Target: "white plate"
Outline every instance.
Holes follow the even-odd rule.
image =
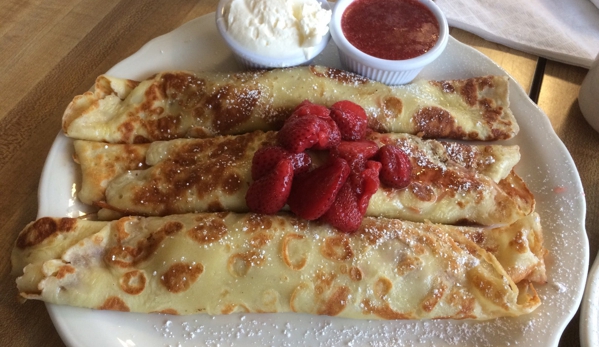
[[[594,347],[599,346],[599,254],[597,254],[591,270],[590,270],[583,301],[581,306],[580,337],[582,347]]]
[[[411,346],[444,345],[475,346],[487,345],[556,346],[563,330],[577,309],[582,297],[588,265],[588,241],[584,226],[586,209],[583,189],[573,161],[542,111],[532,103],[523,90],[512,79],[510,101],[521,128],[520,135],[506,143],[521,145],[522,159],[516,168],[535,195],[545,234],[545,244],[549,251],[547,259],[549,283],[537,289],[544,304],[532,314],[514,319],[499,319],[483,322],[455,321],[364,321],[295,314],[238,314],[214,317],[203,315],[185,316],[149,315],[93,310],[53,305],[46,305],[57,329],[66,344],[72,346],[220,346],[239,345],[360,346]],[[210,14],[191,21],[170,33],[152,40],[133,55],[113,67],[108,73],[119,77],[141,79],[159,71],[173,69],[230,71],[238,69],[232,54],[216,32],[214,14]],[[39,216],[77,216],[86,211],[75,199],[79,170],[72,160],[72,141],[60,134],[51,149],[44,168],[39,189]],[[488,74],[506,75],[503,70],[477,51],[451,39],[443,55],[421,73],[420,77],[432,79],[464,78]],[[317,64],[340,67],[337,52],[332,42],[316,60]]]

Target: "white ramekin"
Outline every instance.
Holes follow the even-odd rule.
[[[289,55],[282,54],[278,57],[271,57],[258,54],[247,49],[230,36],[226,29],[226,21],[224,17],[224,9],[226,5],[230,0],[221,0],[217,6],[216,17],[216,25],[220,34],[233,52],[238,63],[247,69],[264,69],[288,67],[300,65],[308,65],[318,55],[322,52],[327,45],[330,39],[330,30],[322,39],[319,44],[311,48],[307,57],[303,52],[297,54]],[[329,3],[325,0],[317,0],[323,9],[331,10]]]
[[[438,22],[440,30],[438,42],[427,52],[417,57],[404,60],[390,60],[378,58],[367,54],[361,51],[351,44],[346,38],[341,28],[341,22],[342,16],[346,9],[354,0],[338,0],[334,7],[331,22],[329,26],[332,37],[338,48],[340,58],[342,65],[345,69],[362,75],[370,79],[390,85],[395,85],[408,83],[412,81],[424,67],[439,57],[447,45],[449,34],[449,30],[446,18],[437,5],[432,0],[418,0],[431,10]]]

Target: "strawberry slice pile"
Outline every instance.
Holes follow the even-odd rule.
[[[345,160],[338,158],[333,158],[324,164],[307,173],[298,175],[294,181],[293,185],[288,201],[289,206],[292,212],[305,219],[310,220],[314,220],[325,214],[333,204],[338,193],[346,181],[350,173],[350,168]]]
[[[342,232],[351,233],[358,229],[366,212],[370,198],[378,190],[380,183],[398,189],[406,188],[410,182],[412,168],[410,158],[398,146],[386,145],[380,148],[375,142],[363,139],[367,132],[367,117],[365,111],[358,105],[350,101],[341,101],[332,105],[330,109],[324,106],[314,104],[306,100],[297,107],[277,135],[278,146],[265,147],[255,152],[252,163],[252,182],[246,195],[246,203],[251,211],[266,214],[275,214],[287,204],[292,212],[302,218],[309,220],[323,220]],[[305,150],[328,150],[329,154],[327,162],[318,167],[312,168],[311,158]]]

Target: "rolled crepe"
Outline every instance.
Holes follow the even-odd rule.
[[[92,141],[74,140],[75,159],[81,167],[82,173],[82,184],[78,196],[81,201],[87,204],[92,205],[99,201],[105,200],[104,193],[109,182],[129,170],[136,170],[148,168],[147,159],[154,163],[159,159],[145,158],[150,144],[110,144]],[[490,178],[497,183],[508,175],[520,159],[519,146],[465,144],[461,143],[440,141],[439,144],[443,146],[444,150],[430,140],[422,141],[408,134],[382,134],[372,133],[367,137],[381,145],[385,142],[390,142],[398,144],[406,143],[405,148],[415,146],[419,143],[427,144],[442,151],[441,155],[449,160],[452,160],[468,169],[473,170]],[[270,139],[261,146],[272,144]],[[157,143],[153,146],[162,146]]]
[[[175,314],[226,314],[236,312],[296,312],[364,319],[424,319],[441,318],[482,320],[505,316],[519,316],[533,311],[541,303],[532,286],[520,291],[495,257],[473,242],[458,227],[405,222],[380,218],[367,218],[355,234],[341,234],[325,224],[309,222],[287,215],[270,216],[251,214],[219,213],[176,215],[165,217],[127,217],[106,224],[98,231],[46,260],[39,260],[26,266],[23,275],[16,280],[22,297],[57,304],[91,308],[149,313],[160,312]]]
[[[105,208],[99,212],[102,219],[114,219],[124,215],[163,215],[179,213],[226,211],[248,212],[244,197],[251,182],[251,160],[256,149],[276,144],[276,134],[272,132],[264,133],[259,131],[241,135],[201,139],[183,139],[153,143],[146,149],[145,145],[110,145],[85,141],[75,141],[76,157],[82,168],[82,187],[79,197],[84,203],[97,205]],[[520,178],[510,170],[520,158],[518,146],[455,145],[428,140],[405,134],[373,134],[369,138],[382,144],[394,144],[402,148],[411,157],[413,168],[412,181],[406,189],[398,190],[382,185],[370,200],[367,215],[402,219],[420,222],[426,220],[436,223],[472,223],[484,225],[509,224],[533,211],[535,199]],[[314,162],[323,161],[323,152],[312,153]],[[130,170],[143,165],[149,167],[144,170]]]
[[[543,235],[538,214],[533,213],[508,226],[491,228],[469,227],[450,227],[461,233],[476,244],[495,256],[514,282],[528,281],[542,283],[546,282],[546,272],[544,258],[547,252],[543,245]],[[28,224],[20,233],[11,253],[12,273],[15,277],[23,274],[23,268],[29,264],[36,263],[42,263],[48,260],[61,258],[62,254],[69,248],[86,238],[96,233],[110,223],[106,221],[98,221],[75,218],[58,218],[44,217]]]
[[[160,73],[144,81],[139,82],[102,75],[97,78],[94,91],[75,97],[63,115],[63,130],[67,136],[78,139],[118,143],[137,143],[188,137],[210,137],[220,135],[239,134],[257,130],[277,130],[298,104],[307,99],[315,103],[329,106],[338,101],[347,99],[361,105],[368,114],[370,128],[379,132],[396,132],[416,134],[429,138],[446,138],[480,140],[496,140],[512,138],[520,129],[509,108],[507,76],[489,76],[449,81],[418,81],[405,86],[390,87],[348,72],[320,66],[311,66],[228,74],[218,73],[173,71]]]

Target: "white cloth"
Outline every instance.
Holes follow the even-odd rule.
[[[589,68],[599,52],[599,9],[594,3],[599,4],[599,0],[445,0],[435,0],[436,4],[441,8],[448,20],[449,25],[475,34],[487,40],[529,53],[565,63]]]

